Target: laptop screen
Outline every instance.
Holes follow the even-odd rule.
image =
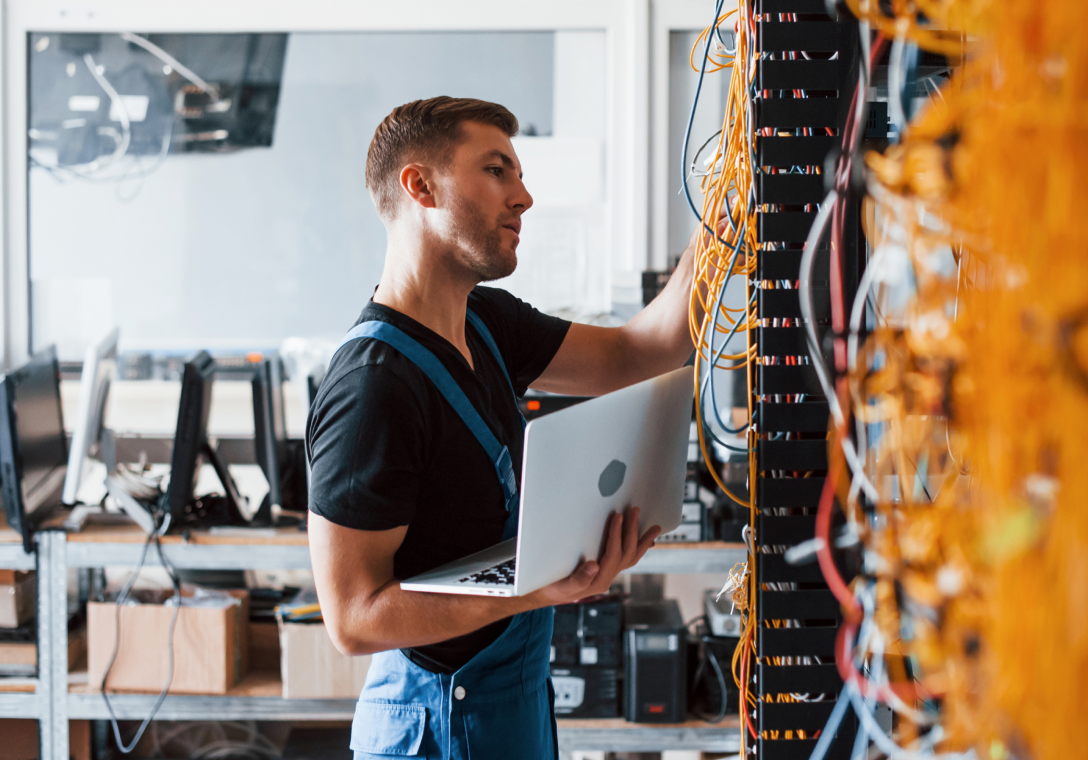
[[[28,515],[38,509],[62,482],[67,462],[66,440],[63,426],[59,388],[59,374],[55,350],[51,348],[40,352],[12,375],[14,395],[15,427],[18,449],[22,464],[22,489],[25,510]]]

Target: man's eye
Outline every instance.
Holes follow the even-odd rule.
[[[488,167],[488,171],[494,174],[496,177],[501,176],[502,171],[502,167]]]

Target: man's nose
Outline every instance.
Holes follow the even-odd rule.
[[[523,212],[532,207],[534,200],[522,181],[519,178],[518,185],[518,191],[513,197],[511,205],[514,209],[520,207]]]

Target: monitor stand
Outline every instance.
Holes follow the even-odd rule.
[[[243,500],[229,471],[228,465],[215,447],[214,448],[206,438],[202,445],[202,452],[207,460],[211,463],[223,487],[225,494],[227,510],[240,522],[247,522],[241,509]]]
[[[303,520],[297,517],[282,514],[280,505],[272,505],[270,495],[266,494],[259,508],[250,521],[251,527],[297,527],[302,525]]]
[[[169,512],[164,513],[161,525],[156,525],[156,513],[146,505],[138,501],[128,493],[123,484],[112,476],[108,476],[105,481],[108,493],[134,522],[149,535],[155,532],[162,536],[170,526],[171,516]]]
[[[195,498],[187,504],[182,515],[177,516],[174,522],[175,529],[209,529],[219,526],[228,526],[233,527],[246,526],[248,522],[241,508],[244,502],[231,476],[226,462],[206,438],[201,445],[201,454],[205,461],[212,465],[223,488],[224,496],[211,494]]]

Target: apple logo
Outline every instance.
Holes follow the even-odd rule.
[[[600,492],[603,497],[609,497],[615,494],[620,488],[624,481],[626,470],[626,465],[622,462],[618,460],[612,460],[604,469],[599,477],[598,486]]]

